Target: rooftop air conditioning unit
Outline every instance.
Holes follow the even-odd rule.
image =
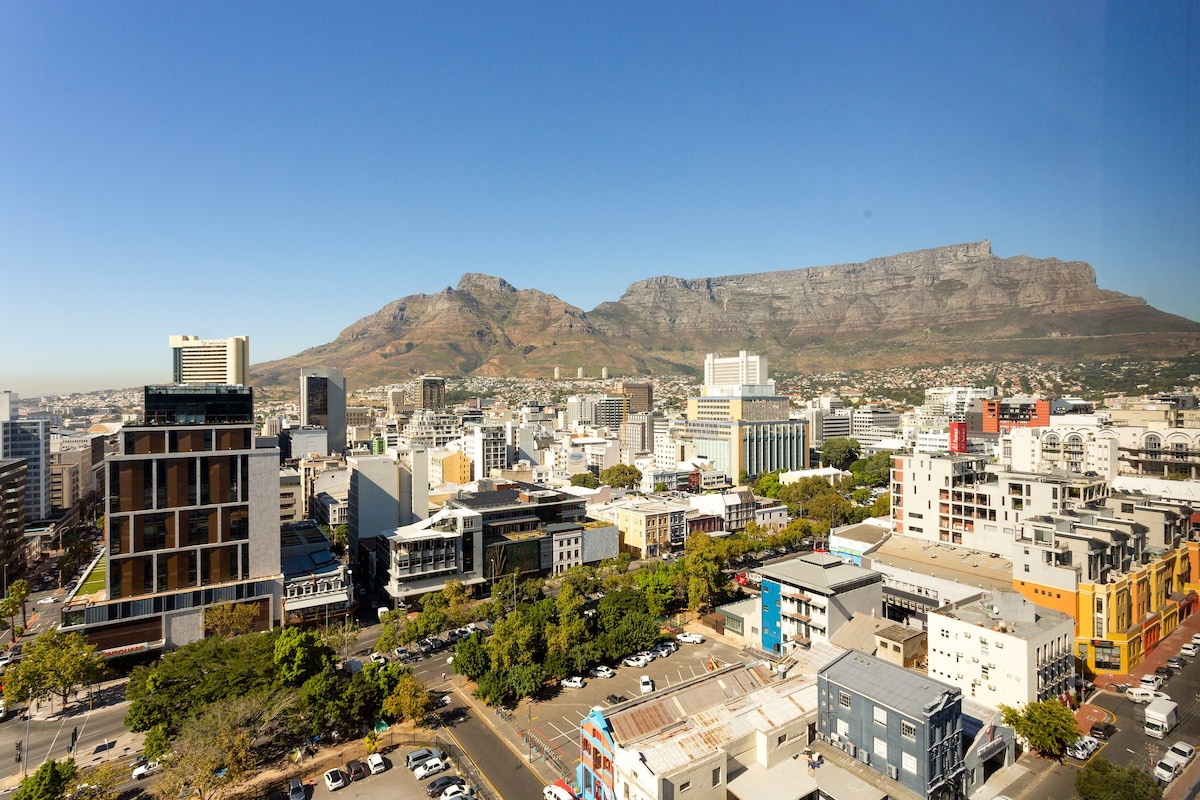
[[[898,779],[898,770],[896,766],[888,763],[887,768],[887,774],[889,778],[894,780]]]
[[[862,763],[870,765],[870,752],[864,748],[858,752],[858,758]]]

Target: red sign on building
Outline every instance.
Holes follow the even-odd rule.
[[[964,454],[968,452],[967,425],[965,422],[951,422],[949,426],[949,448],[951,453],[959,453]]]

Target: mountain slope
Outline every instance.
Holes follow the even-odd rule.
[[[404,381],[419,373],[551,376],[556,366],[571,376],[580,365],[593,377],[606,365],[613,375],[697,372],[706,352],[753,350],[768,356],[774,370],[855,368],[977,359],[1081,360],[1094,357],[1173,357],[1200,351],[1200,324],[1156,310],[1138,298],[1099,288],[1090,264],[1021,256],[1003,259],[992,254],[987,240],[872,259],[864,263],[696,279],[660,277],[632,283],[617,302],[603,303],[590,314],[538,289],[518,290],[500,278],[471,273],[438,294],[407,296],[350,325],[331,343],[252,369],[256,383],[266,386],[293,382],[301,366],[343,367],[352,388]]]

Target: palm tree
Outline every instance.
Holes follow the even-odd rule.
[[[0,602],[0,616],[8,621],[9,629],[13,628],[13,620],[20,610],[20,605],[16,599],[11,595],[3,598]]]

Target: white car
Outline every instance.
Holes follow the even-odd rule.
[[[703,643],[705,640],[702,635],[692,632],[683,632],[676,636],[677,641],[684,643],[695,644]]]
[[[1165,760],[1159,760],[1155,766],[1153,773],[1155,779],[1163,783],[1169,783],[1182,772],[1182,767],[1176,763]]]
[[[54,596],[47,596],[37,600],[37,604],[47,605],[49,604],[53,604],[58,601]]]
[[[641,694],[647,694],[652,693],[655,689],[654,681],[648,675],[642,675],[639,682]]]
[[[413,774],[417,780],[424,780],[429,777],[445,770],[449,768],[449,764],[441,759],[433,758],[422,763],[414,769]]]
[[[651,660],[640,655],[633,655],[623,659],[622,664],[629,667],[641,668],[647,666]]]
[[[324,781],[329,791],[335,791],[349,784],[340,769],[335,768],[329,770],[324,773]]]
[[[150,761],[135,768],[132,773],[132,779],[137,780],[141,780],[160,771],[162,767],[161,762],[157,761]]]
[[[366,763],[371,774],[380,774],[386,770],[386,763],[382,755],[378,753],[373,753],[368,756]]]
[[[1163,756],[1163,760],[1178,764],[1181,768],[1185,767],[1194,758],[1196,750],[1194,746],[1182,741],[1178,741],[1170,746]]]
[[[610,678],[615,677],[616,673],[614,670],[607,666],[603,665],[599,665],[591,669],[589,673],[591,677],[600,678]]]
[[[469,798],[472,796],[469,789],[461,785],[453,785],[444,791],[440,796],[442,799],[451,798]]]
[[[388,662],[385,656],[377,652],[372,652],[369,657],[370,661],[378,665],[382,666],[386,666]]]
[[[572,688],[574,689],[583,688],[586,684],[585,680],[580,676],[571,676],[562,680],[561,686],[565,688]]]
[[[1200,645],[1200,633],[1192,634],[1191,643],[1198,645]]]
[[[1067,750],[1067,754],[1079,760],[1087,760],[1098,749],[1100,744],[1098,740],[1090,736],[1080,736]]]
[[[1196,657],[1200,652],[1200,645],[1193,643],[1187,643],[1182,646],[1179,654],[1191,657]]]

